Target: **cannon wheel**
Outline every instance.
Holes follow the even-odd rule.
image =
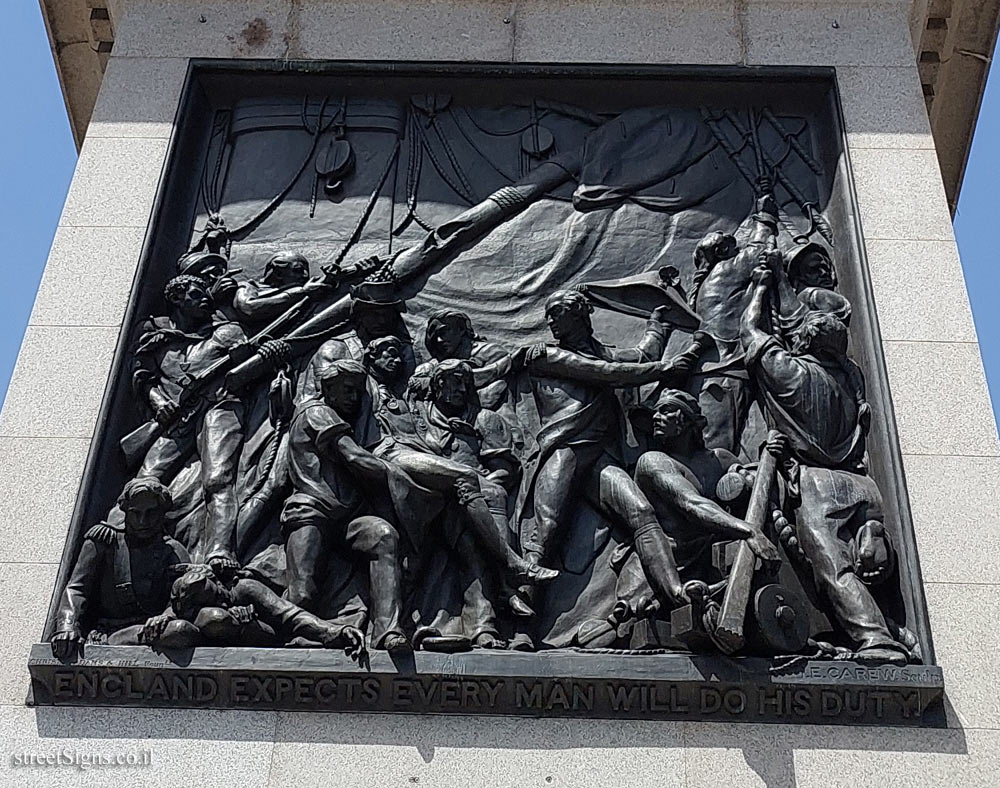
[[[806,610],[806,606],[799,594],[784,586],[777,584],[770,584],[759,588],[754,598],[753,613],[763,644],[777,654],[792,654],[800,652],[806,645],[809,637],[809,620]]]

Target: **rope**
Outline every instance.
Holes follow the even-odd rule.
[[[422,169],[422,147],[419,142],[415,118],[412,111],[408,111],[406,125],[406,134],[409,141],[409,148],[407,162],[406,189],[406,198],[407,212],[399,224],[391,228],[391,235],[400,236],[412,221],[429,233],[433,229],[417,215],[417,204],[420,176]]]
[[[284,434],[288,426],[284,418],[280,418],[275,422],[273,440],[269,445],[266,454],[261,463],[261,470],[251,490],[244,497],[242,503],[245,503],[258,495],[266,484],[274,467],[277,457],[279,447]]]
[[[495,172],[508,182],[512,183],[516,180],[498,168],[493,162],[479,147],[459,122],[458,117],[453,111],[451,115],[454,125],[470,146],[486,163]]]
[[[321,103],[316,128],[313,134],[313,140],[308,152],[302,164],[288,184],[267,204],[257,216],[253,217],[241,226],[231,231],[230,235],[233,240],[239,241],[244,239],[255,229],[283,202],[312,160],[317,148],[323,128],[322,117],[328,102],[328,97],[325,97]],[[307,132],[309,129],[306,121],[305,108],[308,101],[308,96],[303,101],[302,117]]]
[[[459,197],[471,205],[475,204],[475,199],[468,193],[463,193],[463,187],[456,184],[445,171],[424,134],[416,123],[413,128],[417,129],[420,136],[420,142],[424,152],[426,152],[438,174],[447,186]]]
[[[832,246],[834,242],[832,230],[823,215],[816,211],[813,203],[807,200],[790,179],[782,173],[778,166],[763,148],[760,152],[761,159],[772,171],[776,180],[788,193],[809,220],[811,225],[809,231],[803,235],[798,233],[784,221],[783,223],[797,242],[807,240],[814,230],[819,232]],[[743,133],[741,126],[736,118],[729,116],[730,121],[738,133]]]
[[[395,222],[395,203],[398,185],[399,165],[399,156],[396,155],[393,170],[393,181],[390,199],[389,235],[388,236],[388,254],[392,256],[393,232]]]
[[[739,152],[744,148],[735,149],[732,144],[722,131],[719,125],[719,118],[712,115],[706,107],[701,108],[702,116],[719,145],[732,161],[738,170],[752,187],[756,189],[756,179],[739,157]]]
[[[330,128],[338,119],[342,124],[346,117],[347,100],[346,96],[341,100],[341,105],[336,114],[332,115],[325,125],[323,123],[323,115],[330,97],[326,97],[321,103],[317,118],[317,124],[315,129],[310,128],[308,120],[308,96],[304,97],[302,106],[300,110],[300,115],[304,129],[309,133],[314,134],[320,134]]]
[[[498,205],[501,209],[508,210],[512,210],[525,203],[525,197],[517,189],[512,186],[504,186],[490,195],[489,199]]]
[[[534,124],[531,122],[524,126],[511,131],[502,131],[494,132],[484,128],[477,123],[467,108],[463,108],[464,113],[475,127],[485,134],[498,137],[510,136],[522,133]]]
[[[391,153],[385,164],[374,189],[357,224],[347,242],[339,253],[333,265],[338,266],[342,263],[348,252],[357,242],[375,207],[378,197],[388,178],[389,174],[401,148],[400,141],[397,137]]]
[[[221,209],[221,190],[220,181],[222,169],[222,165],[226,155],[227,147],[227,140],[223,138],[218,155],[211,182],[212,197],[215,204],[214,211],[217,212]],[[225,124],[220,127],[220,135],[225,135],[231,114],[227,111],[226,116]]]
[[[780,122],[769,108],[765,107],[761,110],[762,115],[796,152],[811,170],[818,176],[823,176],[823,169],[808,153],[801,144],[797,137],[797,133],[788,131]]]
[[[474,203],[479,201],[475,197],[471,183],[461,167],[453,150],[447,140],[446,136],[442,134],[440,128],[432,117],[431,126],[447,157],[465,192],[470,197],[470,202]]]
[[[204,169],[199,191],[199,197],[210,213],[218,213],[220,209],[221,197],[219,193],[219,179],[226,148],[226,143],[224,139],[219,148],[214,167]],[[212,131],[210,137],[210,149],[213,142],[225,131],[230,114],[228,111],[219,110],[214,118]]]
[[[291,348],[287,341],[282,339],[274,339],[266,341],[259,346],[258,353],[270,364],[275,367],[286,362],[290,358],[291,352]]]

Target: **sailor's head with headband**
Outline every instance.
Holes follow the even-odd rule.
[[[653,433],[656,438],[663,440],[673,440],[690,431],[695,446],[704,446],[703,432],[707,422],[701,410],[697,399],[690,394],[676,389],[665,389],[659,396],[655,404],[653,416]]]

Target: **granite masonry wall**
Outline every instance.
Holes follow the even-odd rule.
[[[816,786],[995,786],[1000,778],[1000,492],[1000,449],[911,43],[909,2],[582,0],[119,0],[114,6],[116,42],[47,265],[0,421],[0,784],[29,785],[380,786],[765,786],[777,788]],[[939,664],[945,672],[949,727],[943,730],[586,721],[25,707],[27,650],[40,633],[164,161],[189,58],[197,57],[835,66],[840,87],[859,206]],[[149,749],[151,766],[116,771],[13,767],[9,753],[115,753]]]

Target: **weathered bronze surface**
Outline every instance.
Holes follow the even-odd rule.
[[[30,661],[36,703],[255,707],[925,724],[938,719],[942,681],[932,653],[832,79],[825,72],[665,71],[338,67],[275,71],[203,64],[193,70],[45,634]]]

